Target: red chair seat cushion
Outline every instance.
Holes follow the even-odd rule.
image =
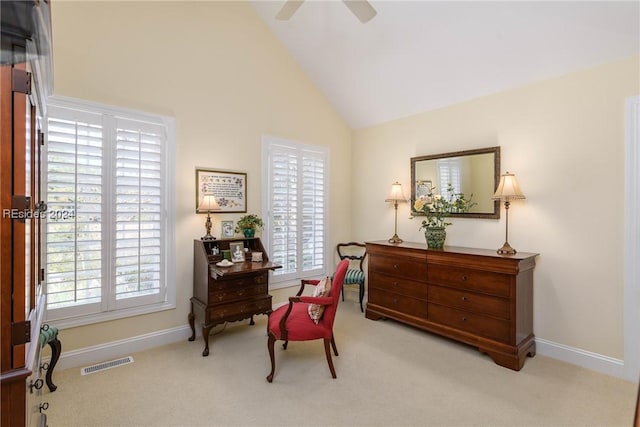
[[[293,341],[302,341],[318,339],[331,338],[332,334],[331,329],[327,328],[322,320],[317,324],[311,319],[308,313],[308,303],[299,302],[294,304],[286,323],[286,328],[288,331],[288,335],[287,339]],[[281,320],[288,308],[288,305],[283,305],[271,313],[269,317],[269,331],[278,339],[282,339],[279,325]]]

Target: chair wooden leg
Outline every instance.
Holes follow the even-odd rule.
[[[364,312],[363,307],[364,289],[364,283],[360,283],[359,286],[359,300],[360,304],[361,312]]]
[[[324,339],[324,343],[325,351],[326,356],[332,376],[335,380],[336,376],[336,375],[333,363],[332,361],[331,352],[330,346],[331,346],[332,339]]]
[[[273,379],[275,367],[274,345],[276,340],[275,336],[271,334],[269,334],[268,343],[268,348],[270,357],[271,367],[271,372],[266,378],[269,383],[271,383]]]
[[[286,340],[283,344],[283,346],[282,344],[284,350],[286,350],[288,346],[288,340]]]
[[[342,301],[346,300],[344,298],[344,285],[341,291],[342,295]]]
[[[334,337],[333,338],[333,334],[331,338],[331,343],[335,356],[339,356],[337,348]]]

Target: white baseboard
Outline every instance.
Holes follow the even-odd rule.
[[[62,347],[62,353],[55,369],[58,370],[80,367],[125,356],[132,353],[146,350],[187,339],[191,336],[191,328],[187,325],[178,327],[154,332],[129,338],[75,350],[65,351],[64,346],[64,341],[61,339]],[[49,358],[43,358],[43,361]]]
[[[98,345],[70,351],[64,351],[64,342],[61,356],[56,367],[60,370],[85,366],[104,361],[128,355],[132,353],[146,350],[187,339],[191,334],[191,330],[188,325],[164,330]],[[635,382],[638,378],[626,378],[624,361],[610,357],[546,340],[536,337],[536,353],[602,373],[608,375]]]
[[[624,361],[596,353],[538,338],[535,338],[537,354],[543,355],[592,370],[608,375],[635,382],[638,378],[625,378]]]

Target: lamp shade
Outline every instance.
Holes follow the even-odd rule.
[[[407,201],[403,193],[401,184],[398,182],[394,182],[396,183],[392,184],[391,190],[388,197],[385,201],[388,202],[396,202],[398,203]]]
[[[506,201],[518,199],[525,199],[525,197],[521,190],[517,181],[514,174],[507,172],[501,176],[498,187],[492,199],[497,200],[501,200]]]
[[[221,208],[220,207],[214,195],[204,195],[202,200],[198,208],[200,210],[205,211],[218,210]]]

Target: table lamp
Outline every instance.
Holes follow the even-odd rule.
[[[212,225],[210,214],[211,210],[219,210],[220,207],[214,195],[205,194],[198,208],[198,210],[202,211],[207,210],[207,218],[205,224],[206,231],[206,235],[202,236],[201,240],[215,240],[215,237],[210,234]]]
[[[495,200],[499,200],[504,201],[506,214],[506,225],[505,242],[501,248],[497,250],[497,254],[512,255],[516,253],[516,250],[509,245],[508,240],[508,215],[510,203],[511,200],[522,199],[526,199],[520,189],[514,174],[507,172],[501,176],[497,189],[492,199]]]
[[[398,203],[403,203],[407,202],[407,201],[403,194],[401,184],[396,181],[392,186],[388,198],[384,201],[389,202],[393,202],[395,211],[395,222],[394,233],[393,237],[388,240],[389,243],[401,243],[404,241],[398,237],[397,232],[397,215]]]

